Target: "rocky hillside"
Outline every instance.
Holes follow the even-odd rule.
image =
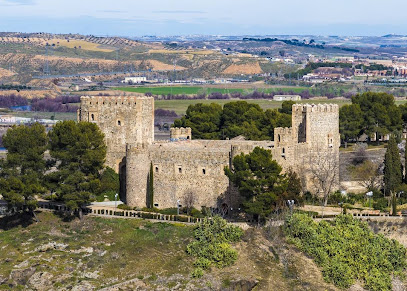
[[[141,42],[123,38],[111,37],[101,37],[72,35],[34,34],[0,33],[0,83],[8,83],[13,82],[28,83],[33,77],[47,75],[99,74],[105,72],[124,72],[150,70],[162,73],[166,76],[175,70],[183,77],[200,78],[228,77],[266,73],[284,73],[297,70],[297,66],[285,66],[281,64],[272,64],[265,58],[260,58],[256,55],[233,52],[224,53],[214,49],[208,49],[204,46],[192,47],[182,43],[175,47],[163,42]]]
[[[246,230],[242,241],[234,246],[239,252],[239,258],[234,265],[224,269],[214,269],[199,279],[192,279],[189,275],[193,268],[193,258],[188,256],[184,250],[192,238],[192,227],[178,224],[155,223],[131,219],[108,219],[96,217],[86,217],[82,220],[64,221],[59,217],[49,213],[39,213],[40,222],[22,223],[18,220],[2,219],[0,223],[0,289],[61,290],[92,290],[96,288],[103,290],[319,290],[337,290],[333,286],[325,283],[319,270],[312,261],[286,243],[279,228],[271,228],[266,231],[252,228]]]

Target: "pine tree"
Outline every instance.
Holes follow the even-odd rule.
[[[389,140],[385,156],[384,166],[384,175],[385,193],[389,194],[393,193],[396,189],[396,188],[400,186],[402,182],[402,167],[399,152],[396,141],[394,136],[391,136],[390,140]]]
[[[28,212],[35,217],[34,211],[37,206],[36,195],[46,192],[43,181],[44,173],[47,167],[45,162],[44,155],[47,145],[47,138],[45,126],[36,123],[31,126],[12,126],[3,137],[3,143],[7,150],[7,156],[5,160],[0,161],[0,193],[7,202],[10,209],[14,212]]]
[[[49,143],[50,155],[57,163],[57,171],[51,172],[48,176],[49,179],[56,182],[57,187],[56,192],[58,199],[62,201],[73,211],[77,212],[80,218],[82,218],[82,207],[91,201],[92,195],[100,192],[100,173],[104,166],[106,154],[106,146],[104,142],[104,135],[96,124],[88,122],[63,121],[57,123],[49,134]]]

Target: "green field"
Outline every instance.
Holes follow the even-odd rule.
[[[234,101],[238,101],[238,99],[201,99],[197,100],[195,99],[193,100],[155,100],[155,108],[158,109],[158,108],[162,109],[171,110],[175,111],[178,115],[184,115],[189,105],[200,103],[206,104],[215,103],[222,105]],[[39,118],[50,119],[54,114],[56,120],[76,120],[78,114],[67,112],[57,113],[51,112],[13,112],[12,114],[20,117]],[[275,109],[281,107],[282,102],[262,99],[248,99],[239,101],[246,101],[250,103],[258,104],[263,110],[270,109]],[[352,103],[350,100],[334,99],[322,99],[320,100],[304,100],[296,102],[302,104],[307,103],[322,104],[326,104],[330,103],[337,104],[341,106]],[[397,100],[396,103],[398,106],[407,102],[407,100],[403,100],[401,101]]]
[[[234,101],[239,101],[235,99],[218,99],[208,100],[205,99],[201,100],[155,100],[155,108],[160,108],[168,110],[174,110],[177,114],[181,115],[185,114],[186,110],[189,105],[200,103],[206,104],[215,103],[222,105]],[[282,102],[262,99],[250,99],[246,100],[238,100],[241,101],[246,101],[250,103],[258,104],[263,110],[269,109],[273,109],[281,107]],[[346,104],[350,104],[350,100],[304,100],[296,103],[309,103],[322,104],[333,103],[342,106]]]
[[[15,111],[12,113],[14,116],[21,117],[29,118],[42,119],[50,119],[53,115],[55,120],[76,120],[77,118],[77,113],[75,112],[44,112],[24,111]]]
[[[158,86],[154,87],[119,87],[114,89],[127,92],[144,93],[151,93],[154,95],[168,95],[166,94],[180,95],[185,94],[185,95],[208,94],[212,93],[217,92],[224,94],[232,93],[237,92],[244,94],[251,93],[255,90],[259,92],[263,92],[268,93],[279,91],[300,93],[300,92],[309,88],[305,87],[285,87],[281,88],[277,87],[269,88],[249,88],[245,89],[239,88],[221,88],[221,85],[217,88],[208,87],[192,86]]]

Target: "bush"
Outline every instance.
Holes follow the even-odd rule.
[[[118,192],[112,191],[108,191],[106,192],[105,192],[96,196],[96,201],[101,202],[103,202],[105,198],[104,196],[107,196],[107,199],[111,201],[115,201],[115,194]]]
[[[195,241],[187,245],[187,253],[198,258],[194,264],[196,268],[191,274],[193,277],[197,274],[203,274],[203,270],[208,269],[212,266],[220,268],[233,264],[237,258],[237,251],[233,249],[230,244],[232,242],[237,242],[244,232],[238,227],[228,224],[225,220],[218,216],[216,216],[211,219],[206,218],[196,226],[194,233]]]
[[[382,197],[373,200],[373,209],[383,211],[385,211],[388,206],[388,202],[387,198]]]
[[[145,212],[141,213],[141,218],[148,219],[153,219],[155,215],[152,213],[143,213]]]
[[[328,196],[328,204],[337,206],[339,204],[337,203],[344,202],[345,199],[346,200],[345,196],[339,191],[337,191]]]
[[[314,217],[318,216],[318,212],[312,211],[308,211],[297,209],[296,208],[295,213],[302,213],[307,215],[311,217]]]
[[[143,207],[141,210],[141,211],[146,212],[150,212],[159,213],[160,210],[157,208],[151,208]]]
[[[160,212],[159,213],[167,215],[176,215],[177,213],[177,208],[167,208],[165,209],[158,209],[156,210]]]
[[[305,203],[314,205],[316,204],[320,204],[320,198],[315,195],[314,195],[309,191],[308,191],[304,193],[303,198],[305,202]]]
[[[123,210],[132,210],[132,207],[129,206],[125,204],[121,204],[116,207]]]
[[[111,168],[107,167],[103,172],[101,175],[100,180],[100,192],[102,193],[107,192],[111,192],[118,193],[120,189],[119,175]]]
[[[198,267],[194,269],[191,273],[191,277],[195,278],[199,278],[203,276],[204,272],[202,268]]]
[[[394,240],[387,239],[382,235],[377,235],[372,232],[366,223],[358,220],[349,215],[342,215],[338,216],[332,221],[322,221],[318,223],[314,222],[312,218],[304,214],[294,213],[292,216],[287,218],[284,229],[289,241],[294,244],[307,254],[313,258],[317,264],[323,268],[323,274],[326,281],[331,282],[341,288],[348,288],[357,280],[362,282],[370,290],[391,290],[391,276],[402,272],[407,266],[406,261],[407,257],[406,250],[401,244]]]
[[[189,220],[187,216],[177,216],[177,221],[184,222],[188,222],[188,220]]]
[[[364,198],[364,194],[347,193],[346,197],[346,201],[344,201],[345,203],[352,204],[352,205],[356,203],[357,202],[363,202]]]
[[[197,218],[201,218],[206,217],[201,213],[202,212],[194,208],[192,208],[190,214],[193,217]]]

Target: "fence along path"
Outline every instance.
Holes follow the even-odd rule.
[[[103,207],[99,206],[97,207],[86,207],[82,209],[84,214],[95,216],[110,217],[132,218],[147,219],[172,222],[194,223],[198,223],[202,221],[202,218],[198,218],[190,216],[184,215],[170,215],[158,213],[149,212],[132,210],[126,210],[109,207]],[[39,208],[44,210],[59,211],[63,212],[70,210],[63,203],[59,203],[46,201],[39,201]]]

